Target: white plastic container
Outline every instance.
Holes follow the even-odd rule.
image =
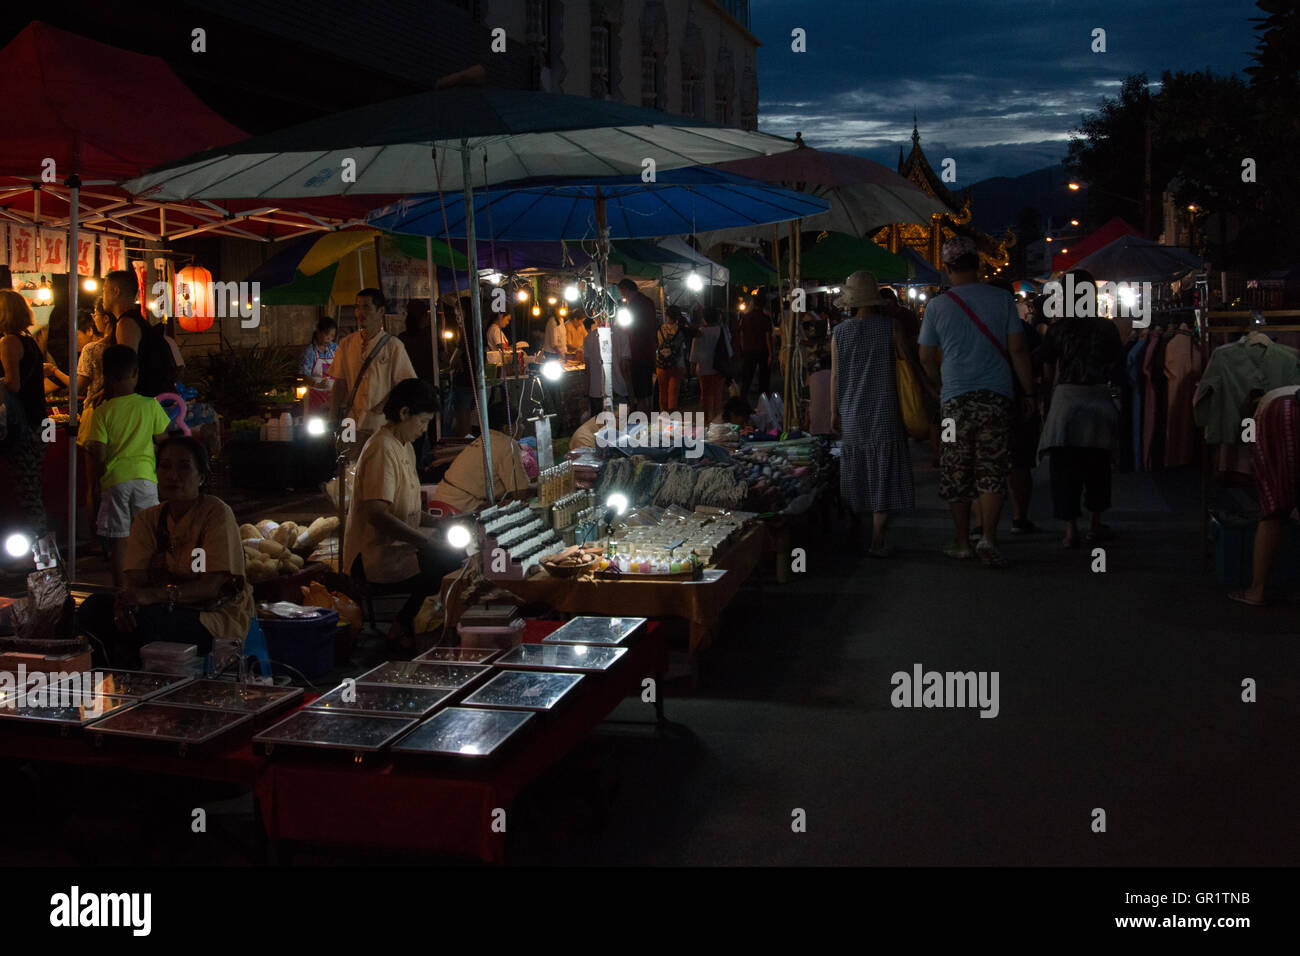
[[[143,669],[147,671],[183,676],[200,676],[203,666],[203,659],[197,656],[197,645],[168,642],[152,642],[141,647],[140,652]]]

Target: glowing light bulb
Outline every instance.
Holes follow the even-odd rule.
[[[553,381],[557,381],[563,376],[563,365],[557,360],[549,360],[542,365],[542,374],[548,380]]]
[[[609,496],[606,503],[607,507],[615,510],[617,514],[622,515],[626,510],[628,506],[628,500],[624,494],[615,492]]]
[[[5,538],[5,551],[10,557],[17,558],[30,553],[32,545],[32,540],[27,535],[20,533],[14,533]]]
[[[579,297],[579,291],[576,285],[570,284],[565,289],[563,294],[566,301],[570,303],[573,303],[577,301]]]
[[[917,290],[914,288],[908,288],[908,297],[911,299],[917,299]]]
[[[95,292],[98,288],[98,282],[93,278],[87,278],[83,283],[83,289],[88,292]]]
[[[539,305],[534,305],[531,311],[533,316],[538,318],[541,314],[541,309]]]
[[[467,527],[463,524],[458,523],[450,526],[446,534],[446,538],[449,545],[455,549],[464,549],[472,542],[472,536]]]
[[[36,299],[40,302],[49,302],[52,298],[52,293],[50,289],[42,287],[36,290]]]
[[[446,330],[442,333],[444,340],[450,340],[454,338],[454,333],[450,330]]]
[[[552,295],[547,297],[547,304],[553,306],[557,304],[558,300],[556,296]]]
[[[520,289],[517,293],[516,297],[518,301],[522,303],[528,301],[529,297],[529,292],[525,289]]]
[[[313,417],[308,419],[307,424],[307,431],[308,435],[316,437],[326,434],[326,423],[324,419],[319,417]]]
[[[699,275],[692,271],[686,278],[686,284],[689,289],[694,292],[698,292],[702,290],[703,286],[703,281]]]
[[[568,314],[568,310],[565,306],[561,306],[558,311],[559,317],[566,317]]]
[[[632,313],[626,307],[622,307],[617,310],[616,317],[617,323],[621,326],[625,327],[631,325],[633,321]]]

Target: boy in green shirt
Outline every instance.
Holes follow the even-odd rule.
[[[156,398],[135,394],[139,371],[137,352],[128,346],[115,345],[103,350],[102,361],[106,401],[95,409],[88,445],[102,497],[97,523],[98,533],[110,541],[110,560],[114,587],[122,588],[125,582],[123,570],[128,536],[135,514],[159,504],[154,443],[162,439],[172,422]]]

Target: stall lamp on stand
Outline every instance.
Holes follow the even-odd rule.
[[[605,543],[603,551],[607,559],[612,563],[610,539],[612,532],[613,518],[624,514],[628,506],[628,500],[624,494],[616,492],[608,497],[606,503],[606,511],[602,521],[605,526]]]
[[[447,543],[455,550],[466,550],[473,541],[473,535],[465,523],[457,522],[449,526],[446,535]]]

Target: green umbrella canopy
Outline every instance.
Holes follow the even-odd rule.
[[[755,260],[753,256],[744,252],[736,252],[722,261],[722,265],[729,270],[731,284],[753,287],[776,284],[777,278],[776,272]]]
[[[609,263],[623,265],[626,275],[645,278],[661,278],[664,266],[694,265],[690,261],[652,242],[643,240],[620,240],[611,244]]]
[[[800,279],[831,281],[843,280],[857,270],[870,270],[880,282],[899,281],[912,277],[910,264],[902,257],[894,254],[868,239],[861,239],[842,233],[830,233],[813,246],[803,248],[801,255]],[[788,255],[783,260],[783,269],[788,270],[790,265]]]

